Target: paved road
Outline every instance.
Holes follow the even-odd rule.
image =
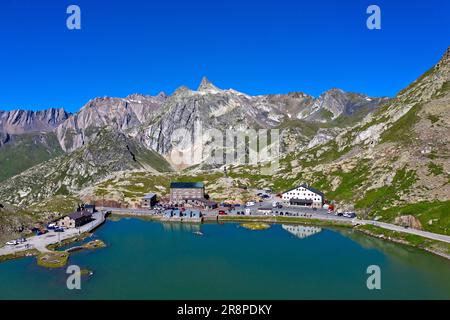
[[[415,229],[407,228],[405,228],[401,226],[375,221],[369,220],[357,220],[355,221],[361,224],[368,224],[394,231],[410,234],[421,236],[427,238],[444,242],[449,243],[450,243],[450,236],[423,231]]]
[[[0,256],[33,249],[37,249],[41,252],[48,252],[47,246],[57,243],[64,240],[72,238],[82,233],[89,232],[94,229],[101,225],[105,220],[105,213],[99,212],[93,213],[93,221],[79,228],[70,229],[66,229],[65,232],[60,233],[52,231],[50,231],[46,234],[39,236],[35,236],[28,238],[26,243],[19,245],[13,246],[7,245],[0,249]]]
[[[112,213],[119,214],[119,213],[135,215],[139,215],[146,216],[151,215],[155,213],[153,210],[145,209],[133,209],[123,208],[103,207],[99,207],[98,210],[103,210],[108,211]]]

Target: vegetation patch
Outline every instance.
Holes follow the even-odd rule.
[[[393,221],[398,216],[411,215],[417,217],[420,221],[424,230],[435,233],[450,235],[450,201],[440,202],[439,200],[434,202],[422,202],[410,204],[400,207],[395,207],[385,210],[380,213],[383,217],[384,220]]]
[[[26,134],[14,136],[12,142],[6,144],[1,148],[0,157],[0,181],[3,181],[20,173],[32,167],[48,160],[64,154],[54,133],[48,133],[46,134]]]
[[[427,117],[432,123],[433,124],[439,121],[441,119],[438,116],[430,114],[428,114]]]
[[[402,192],[409,190],[417,180],[416,173],[412,170],[407,170],[405,166],[403,169],[398,170],[391,184],[392,185],[382,187],[378,189],[371,190],[365,193],[364,197],[356,202],[355,208],[360,209],[364,209],[366,214],[369,215],[381,214],[384,208],[393,204],[396,200],[398,201]],[[386,218],[386,211],[382,216],[388,220],[391,220],[396,217],[393,217]]]
[[[436,176],[440,175],[444,173],[444,169],[442,165],[440,164],[438,164],[431,162],[428,165],[428,169],[430,173]]]
[[[402,117],[390,128],[385,131],[381,134],[381,142],[385,142],[404,143],[402,144],[410,143],[414,137],[412,133],[413,131],[412,129],[419,119],[418,113],[421,109],[422,105],[420,104],[416,104]]]
[[[53,252],[48,252],[39,254],[37,258],[37,264],[42,267],[49,268],[60,268],[64,267],[67,263],[69,257],[69,253],[65,252],[61,252],[51,251]]]
[[[106,246],[106,244],[101,240],[98,239],[91,241],[83,245],[83,248],[91,250],[103,248],[107,247]]]
[[[11,254],[0,256],[0,263],[3,262],[16,259],[27,257],[36,256],[40,253],[35,249],[30,249],[32,250],[28,250],[14,253],[15,254]]]
[[[80,270],[81,276],[88,277],[93,275],[94,273],[93,271],[86,269],[82,269]]]
[[[270,228],[270,225],[265,223],[258,222],[255,222],[251,223],[244,223],[240,225],[242,227],[250,230],[257,231],[262,230],[266,230]]]
[[[369,171],[368,161],[364,160],[356,167],[348,172],[336,171],[332,173],[332,176],[340,177],[341,182],[335,191],[329,191],[326,196],[331,199],[339,200],[344,201],[351,201],[355,197],[357,189],[362,186],[364,182],[368,179]],[[324,181],[327,181],[327,177],[323,177],[322,184],[321,186],[324,187]],[[329,176],[328,180],[332,178]],[[329,187],[329,184],[326,185]]]

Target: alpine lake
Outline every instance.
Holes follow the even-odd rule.
[[[265,230],[253,230],[243,227],[238,223],[215,223],[195,224],[165,223],[136,218],[112,217],[84,242],[101,239],[108,247],[96,250],[83,250],[71,253],[68,266],[58,269],[49,269],[37,266],[35,256],[0,263],[0,299],[228,299],[450,299],[450,261],[421,250],[373,238],[347,228],[273,224]],[[71,264],[93,272],[81,277],[81,290],[69,290],[66,283],[69,276],[66,271]],[[378,266],[380,271],[380,289],[368,290],[367,282],[371,274],[366,271],[370,266]],[[67,247],[83,244],[74,243]]]

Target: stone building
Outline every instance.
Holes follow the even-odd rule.
[[[170,202],[177,202],[182,201],[185,199],[205,199],[205,190],[203,182],[172,182],[170,186]]]

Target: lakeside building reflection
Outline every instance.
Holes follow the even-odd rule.
[[[189,233],[196,232],[200,232],[201,230],[201,226],[200,224],[188,223],[166,222],[162,222],[163,227],[165,231],[174,232],[181,232],[179,231],[186,232],[191,232]]]
[[[282,225],[282,228],[288,232],[301,239],[304,239],[319,233],[322,231],[322,228],[312,226],[292,225]]]

